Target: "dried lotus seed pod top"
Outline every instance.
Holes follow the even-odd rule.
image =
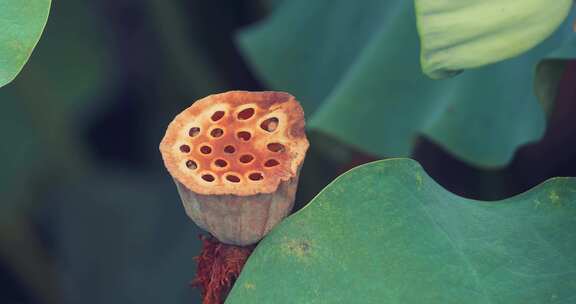
[[[251,232],[237,231],[242,225],[257,226],[263,221],[268,226],[273,226],[285,216],[292,207],[299,171],[309,145],[304,130],[304,114],[302,108],[292,95],[281,92],[262,92],[233,91],[212,95],[199,100],[176,116],[170,124],[160,145],[160,149],[166,168],[175,180],[188,215],[200,226],[216,236],[227,234],[223,238],[236,245],[245,241],[230,240],[231,235]],[[267,212],[280,207],[284,209],[271,216],[280,218],[255,218],[255,214],[260,213],[258,208],[268,208]],[[239,203],[246,205],[245,215],[237,213]],[[273,227],[265,227],[258,235],[266,232]],[[225,234],[219,226],[227,225]],[[227,208],[235,210],[231,214],[226,213]],[[207,210],[217,209],[211,214],[207,214]],[[276,204],[273,206],[257,206],[257,205]]]

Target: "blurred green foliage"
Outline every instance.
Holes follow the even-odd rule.
[[[185,301],[191,293],[185,282],[194,274],[191,258],[196,251],[195,236],[199,232],[184,217],[172,188],[162,190],[157,184],[162,180],[165,189],[170,180],[156,174],[154,179],[143,179],[142,175],[116,177],[126,170],[127,163],[115,164],[98,159],[99,148],[90,147],[87,133],[93,123],[114,104],[109,103],[121,86],[122,68],[114,68],[116,52],[112,26],[107,25],[101,6],[85,1],[66,1],[54,4],[44,38],[18,80],[0,90],[2,105],[0,116],[1,133],[4,143],[0,150],[4,166],[0,173],[2,200],[0,211],[0,254],[29,294],[28,300],[41,303],[69,303],[86,302],[127,303],[118,290],[128,290],[130,284],[135,292],[127,293],[131,302],[152,300],[151,293],[158,294],[157,299],[168,299],[167,295],[173,294],[172,302]],[[171,248],[170,257],[180,254],[180,258],[156,259],[162,255],[149,248]],[[156,264],[137,262],[129,264],[125,261],[131,257],[149,256]],[[170,225],[163,225],[155,218],[166,210],[171,213],[165,219]],[[156,154],[156,138],[150,138],[155,144],[146,149],[148,155]],[[142,277],[139,283],[121,276],[136,278],[148,270],[150,277]],[[168,283],[165,276],[156,275],[166,270],[174,280]],[[46,251],[43,242],[47,238],[53,250]],[[166,235],[148,234],[150,228]],[[160,240],[172,241],[185,238],[162,246]],[[107,136],[114,137],[113,130],[107,128]],[[153,169],[160,174],[160,162]],[[126,231],[128,225],[134,225],[133,231]],[[47,226],[37,231],[39,223]],[[158,121],[154,131],[160,132]],[[119,126],[130,128],[129,123]],[[126,233],[128,237],[117,239]],[[191,266],[183,269],[182,264]],[[116,222],[117,216],[124,216]]]
[[[574,299],[576,263],[574,230],[576,223],[576,178],[553,179],[524,194],[498,202],[482,202],[461,198],[447,191],[434,182],[416,162],[408,159],[391,159],[371,163],[352,170],[341,176],[323,190],[308,206],[282,222],[262,241],[248,260],[226,303],[472,303],[545,303],[551,301],[567,304]]]
[[[552,52],[543,60],[539,62],[536,68],[535,87],[535,93],[541,102],[546,112],[551,113],[554,106],[554,102],[556,98],[560,82],[565,71],[566,66],[569,61],[573,60],[576,53],[576,34],[572,34],[560,47]]]
[[[368,153],[384,157],[410,155],[418,136],[422,134],[444,147],[457,157],[477,166],[500,167],[509,163],[518,147],[541,138],[545,129],[545,115],[533,92],[534,68],[537,63],[573,35],[569,18],[556,33],[542,44],[521,56],[471,71],[452,79],[435,82],[421,73],[419,45],[413,2],[407,1],[365,0],[361,6],[349,1],[314,1],[297,0],[286,2],[279,6],[268,19],[240,33],[239,42],[245,55],[263,80],[273,88],[291,91],[303,101],[310,119],[310,127]],[[475,52],[466,56],[477,56]],[[483,22],[490,22],[487,17]]]

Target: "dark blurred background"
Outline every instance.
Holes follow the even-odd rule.
[[[2,167],[0,173],[0,303],[200,303],[199,294],[187,285],[196,272],[192,257],[199,252],[198,228],[186,217],[171,179],[164,168],[157,148],[167,125],[175,115],[196,100],[209,94],[235,89],[252,90],[271,89],[258,79],[235,44],[235,35],[239,30],[264,18],[270,13],[274,1],[256,0],[216,1],[172,0],[111,0],[89,1],[56,0],[53,5],[46,29],[28,64],[14,82],[0,89],[0,123]],[[556,105],[550,114],[546,134],[541,141],[520,147],[511,163],[500,169],[479,169],[455,158],[441,147],[423,137],[418,138],[412,154],[432,177],[450,191],[474,199],[495,200],[522,192],[552,176],[576,176],[576,122],[576,65],[571,63],[564,72]],[[302,174],[297,203],[299,209],[336,176],[357,165],[384,157],[366,154],[322,134],[310,132],[311,147]],[[339,158],[326,152],[326,145],[337,148]]]

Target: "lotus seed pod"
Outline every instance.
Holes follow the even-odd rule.
[[[281,92],[262,92],[232,91],[206,97],[197,101],[175,117],[168,127],[160,146],[160,150],[166,167],[173,178],[187,214],[196,224],[224,243],[243,246],[257,242],[263,237],[292,210],[300,170],[309,144],[306,138],[304,116],[302,108],[292,95]]]

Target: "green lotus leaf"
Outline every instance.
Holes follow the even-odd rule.
[[[435,183],[415,161],[407,159],[389,159],[357,167],[336,179],[305,207],[279,224],[258,246],[248,261],[227,300],[227,304],[252,303],[419,303],[438,304],[485,303],[573,303],[576,284],[576,178],[558,178],[552,179],[523,194],[502,201],[482,202],[456,196]]]
[[[242,52],[261,80],[273,89],[292,92],[302,103],[309,118],[309,128],[365,152],[383,157],[409,156],[419,135],[425,135],[455,156],[476,166],[499,167],[508,164],[518,147],[541,138],[545,130],[545,115],[534,93],[534,68],[543,58],[562,45],[567,38],[574,35],[569,21],[545,41],[521,56],[472,70],[457,77],[436,82],[423,75],[419,61],[419,43],[413,4],[408,1],[391,1],[365,0],[361,6],[352,1],[314,1],[294,0],[281,2],[269,18],[240,32],[238,42]]]
[[[51,0],[0,0],[0,87],[1,87],[12,81],[21,70],[27,61],[40,38],[48,17],[51,3]]]
[[[477,1],[473,0],[440,1],[434,0],[415,0],[417,21],[421,42],[421,62],[424,73],[435,79],[450,77],[466,69],[475,68],[517,56],[531,49],[552,34],[569,14],[573,0],[510,0],[506,1],[494,0]]]

